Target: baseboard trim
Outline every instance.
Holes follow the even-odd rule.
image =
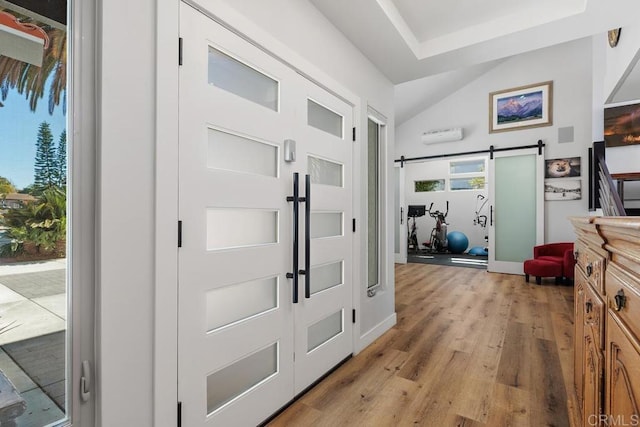
[[[378,338],[394,326],[397,322],[397,316],[395,312],[361,336],[356,345],[354,354],[358,353],[371,344]]]

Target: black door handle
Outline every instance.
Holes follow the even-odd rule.
[[[494,206],[490,205],[490,226],[493,226],[493,207]]]
[[[305,298],[310,298],[311,295],[310,290],[310,271],[311,267],[310,258],[310,229],[311,199],[310,195],[311,191],[311,181],[310,176],[308,173],[305,177],[305,197],[299,200],[305,202],[305,252],[304,256],[305,268],[304,270],[300,269],[298,273],[305,276]]]
[[[298,303],[299,298],[298,293],[298,272],[299,256],[298,252],[299,242],[298,243],[299,235],[299,175],[297,172],[293,174],[293,196],[289,196],[285,199],[289,202],[293,202],[293,241],[292,248],[293,252],[292,261],[292,268],[293,272],[287,272],[285,277],[292,279],[293,293],[292,303]]]

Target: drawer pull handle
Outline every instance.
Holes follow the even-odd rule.
[[[592,263],[589,263],[586,267],[586,272],[588,277],[590,277],[593,273],[593,267]]]
[[[586,313],[590,313],[592,311],[593,307],[593,303],[591,301],[587,301],[585,305],[586,305]]]
[[[620,289],[617,293],[614,298],[615,300],[615,307],[616,311],[621,311],[624,307],[626,302],[626,298],[622,289]]]

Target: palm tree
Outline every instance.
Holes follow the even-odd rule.
[[[51,115],[62,100],[63,111],[66,111],[67,31],[44,25],[38,25],[48,34],[49,44],[44,53],[42,66],[38,67],[6,56],[0,56],[0,93],[2,101],[6,100],[9,90],[15,89],[29,100],[30,110],[35,111],[39,99],[44,97],[46,81],[52,76],[48,97],[48,110]],[[31,18],[21,17],[21,22],[30,22]]]

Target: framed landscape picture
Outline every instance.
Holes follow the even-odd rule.
[[[553,81],[540,83],[489,93],[489,133],[508,131],[535,127],[552,126],[552,101]]]

